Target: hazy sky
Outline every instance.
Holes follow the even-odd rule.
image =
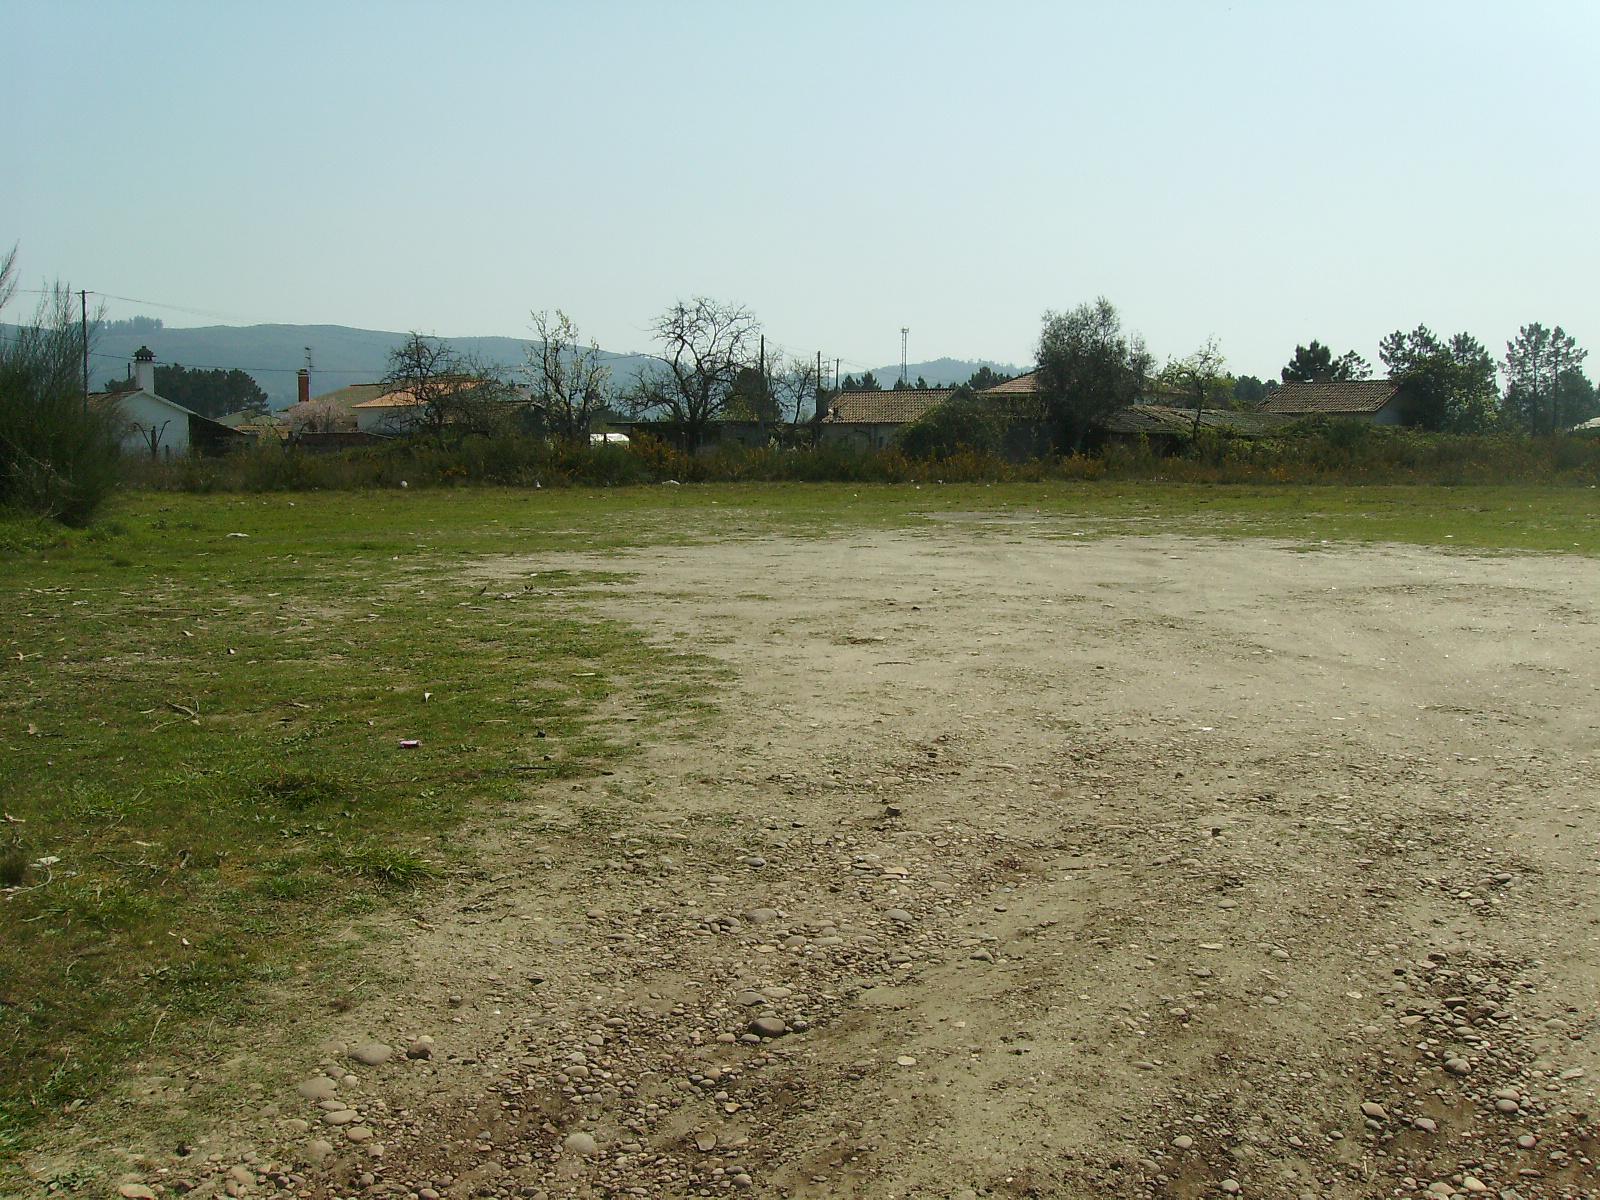
[[[1294,3],[663,3],[160,3],[0,0],[1,242],[17,241],[24,286],[47,279],[195,311],[111,302],[110,316],[146,311],[176,325],[273,321],[526,336],[528,309],[561,306],[609,350],[646,348],[651,318],[676,297],[705,294],[750,305],[778,345],[863,366],[898,360],[900,326],[910,326],[910,354],[1030,361],[1042,313],[1107,294],[1161,358],[1216,336],[1236,371],[1269,374],[1313,336],[1375,359],[1378,337],[1397,327],[1474,332],[1497,354],[1522,322],[1561,323],[1600,355],[1600,61],[1600,5],[1593,3]]]

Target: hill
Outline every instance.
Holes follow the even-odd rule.
[[[279,324],[169,328],[147,317],[114,322],[94,342],[90,381],[96,387],[126,374],[135,350],[146,344],[161,362],[195,368],[241,369],[253,377],[267,394],[273,407],[284,408],[296,399],[296,373],[305,362],[308,347],[312,358],[312,394],[320,395],[354,383],[378,381],[386,371],[390,351],[404,339],[406,333],[327,325]],[[515,367],[523,363],[530,340],[492,336],[467,336],[447,339],[456,350],[493,365]],[[945,357],[908,365],[908,378],[913,381],[920,375],[932,386],[948,386],[964,382],[983,364],[1012,375],[1020,369],[1013,365]],[[650,360],[642,354],[601,352],[619,383],[630,383]],[[899,378],[899,363],[875,369],[874,374],[886,387]]]
[[[920,375],[932,387],[949,387],[964,383],[983,365],[999,373],[1014,376],[1032,368],[987,360],[964,360],[942,357],[934,360],[907,364],[907,380],[914,383]],[[900,367],[897,363],[873,369],[872,373],[883,386],[890,388],[899,377]]]

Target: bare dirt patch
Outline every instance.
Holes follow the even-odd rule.
[[[1600,1052],[1600,884],[1596,878],[1600,572],[1591,560],[1148,538],[1076,539],[1064,524],[968,529],[947,520],[931,531],[498,560],[472,568],[497,581],[553,570],[625,571],[584,603],[731,668],[711,725],[652,746],[598,780],[531,785],[527,806],[484,834],[484,878],[410,915],[375,954],[375,994],[316,1030],[322,1044],[261,1053],[286,1070],[329,1076],[319,1101],[274,1074],[227,1126],[182,1156],[147,1150],[126,1179],[200,1193],[287,1190],[306,1196],[1165,1196],[1592,1195]],[[377,1040],[396,1049],[387,1063],[356,1065],[349,1050]]]

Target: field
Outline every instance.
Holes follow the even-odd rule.
[[[1245,1196],[1342,1197],[1515,1190],[1520,1197],[1593,1195],[1600,994],[1596,706],[1600,664],[1600,501],[1592,488],[1266,488],[1021,484],[128,496],[89,533],[0,523],[0,1053],[0,1192],[116,1195],[117,1189],[296,1195]]]

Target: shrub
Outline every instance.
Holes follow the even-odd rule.
[[[83,348],[79,327],[71,312],[70,293],[59,284],[42,300],[31,324],[18,327],[10,338],[0,339],[0,504],[31,512],[71,525],[86,525],[119,481],[119,418],[113,408],[91,408],[83,398],[80,372]],[[14,251],[0,261],[0,309],[11,298]]]
[[[1006,424],[993,408],[964,388],[902,429],[896,437],[896,445],[905,454],[913,458],[928,459],[947,457],[962,452],[993,454],[1001,449],[1005,439]]]

